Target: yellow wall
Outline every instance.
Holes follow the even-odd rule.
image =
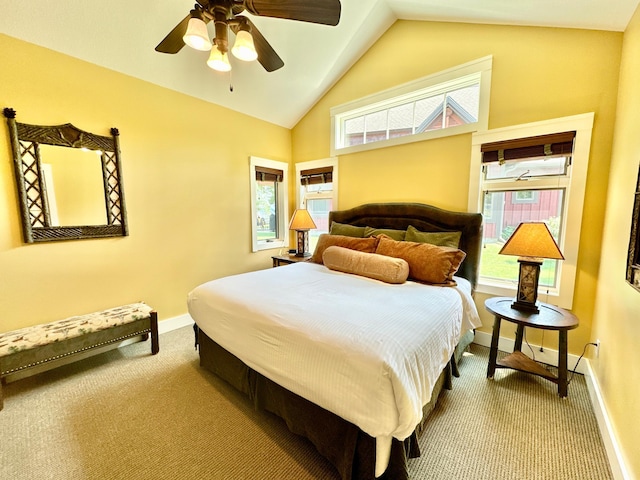
[[[111,126],[120,130],[124,185],[130,236],[121,238],[58,242],[43,244],[23,244],[8,132],[3,117],[0,138],[0,332],[142,300],[157,308],[161,320],[186,313],[186,294],[199,283],[228,274],[269,267],[271,251],[251,254],[249,173],[249,155],[290,162],[291,134],[289,130],[0,34],[0,106],[15,108],[18,122],[48,125],[71,123],[83,130],[108,136]]]
[[[607,199],[602,252],[592,338],[602,340],[599,357],[592,360],[595,376],[603,392],[604,401],[631,478],[640,478],[640,444],[639,440],[640,420],[640,348],[640,293],[625,282],[625,274],[634,194],[640,160],[640,27],[640,8],[636,13],[624,34],[617,116]]]
[[[496,128],[595,111],[595,119],[585,205],[585,219],[581,235],[574,312],[580,318],[581,326],[569,334],[569,351],[578,355],[590,339],[602,230],[616,101],[622,40],[622,33],[577,30],[424,22],[398,21],[388,30],[293,129],[293,157],[296,162],[329,156],[330,108],[488,55],[493,55],[493,65],[489,128]],[[339,208],[349,208],[369,201],[412,201],[428,203],[454,210],[467,211],[471,134],[341,156],[339,160]],[[477,300],[484,324],[482,330],[489,332],[492,319],[482,306],[486,297],[478,295]],[[557,344],[557,339],[547,334],[543,343],[552,348]],[[532,331],[529,340],[539,342],[539,332]]]

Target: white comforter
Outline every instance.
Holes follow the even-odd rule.
[[[321,265],[305,262],[296,264],[217,279],[197,287],[189,294],[188,305],[191,316],[207,335],[250,367],[278,384],[349,421],[377,440],[376,475],[382,474],[387,466],[392,438],[403,440],[411,434],[422,418],[422,408],[430,399],[434,383],[451,356],[462,333],[481,324],[470,293],[470,284],[465,280],[457,277],[458,287],[435,287],[411,282],[393,285],[359,276],[332,271]]]

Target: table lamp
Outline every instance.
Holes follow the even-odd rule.
[[[518,261],[520,265],[518,285],[516,299],[512,306],[516,310],[535,313],[540,313],[537,304],[538,284],[540,269],[544,258],[565,260],[557,244],[547,226],[544,222],[531,222],[529,223],[520,223],[498,254],[519,256]]]
[[[289,227],[290,230],[295,230],[297,235],[297,243],[296,256],[301,257],[306,257],[312,255],[309,251],[309,243],[308,234],[309,230],[317,228],[307,209],[296,209],[292,217]]]

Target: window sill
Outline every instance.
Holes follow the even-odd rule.
[[[509,284],[504,284],[490,283],[486,282],[479,282],[476,287],[476,293],[479,293],[496,296],[515,297],[517,288],[517,283]],[[560,301],[560,296],[558,290],[544,287],[539,287],[538,292],[538,299],[551,304],[558,304]]]
[[[265,242],[261,242],[257,244],[254,248],[253,252],[275,249],[280,249],[286,247],[285,242],[284,240],[273,240],[275,241]]]

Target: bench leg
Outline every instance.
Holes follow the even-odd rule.
[[[157,312],[153,311],[150,314],[151,341],[151,351],[153,355],[157,354],[159,351],[159,340],[158,325]]]
[[[5,379],[4,377],[0,377],[0,410],[2,410],[4,405],[3,404],[4,399],[3,394],[3,386],[5,383]]]

